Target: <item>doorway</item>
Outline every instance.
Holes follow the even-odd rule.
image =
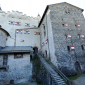
[[[81,69],[80,64],[77,60],[74,65],[75,65],[75,70],[78,72],[76,73],[81,73],[82,72]]]
[[[34,53],[38,53],[38,48],[36,47],[33,48],[34,52]]]

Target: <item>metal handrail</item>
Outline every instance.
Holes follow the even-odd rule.
[[[72,85],[72,83],[61,71],[57,68],[49,61],[48,61],[54,70],[57,71],[58,74],[64,79],[65,79],[66,83],[69,85],[70,82],[70,85]]]

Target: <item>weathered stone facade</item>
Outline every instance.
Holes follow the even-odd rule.
[[[0,31],[0,47],[5,47],[6,45],[6,40],[7,36],[6,32],[4,32],[1,28]]]
[[[0,55],[0,84],[2,85],[6,84],[10,84],[10,81],[13,80],[14,80],[15,85],[17,83],[27,83],[31,80],[32,74],[32,63],[30,63],[30,54],[26,54],[24,53],[22,58],[14,58],[14,54],[7,54],[9,55],[5,54],[8,56],[7,63],[7,65],[3,65],[3,56],[6,56],[4,55]],[[4,66],[4,70],[3,68]]]
[[[48,38],[48,40],[47,45],[49,46],[49,50],[47,50],[48,54],[50,54],[51,62],[58,67],[61,71],[67,75],[72,75],[76,73],[77,72],[85,71],[85,56],[84,58],[85,51],[84,53],[85,38],[81,36],[84,35],[85,37],[85,21],[84,17],[82,13],[83,10],[67,3],[59,3],[61,4],[49,5],[49,6],[45,12],[44,18],[43,18],[41,23],[40,25],[40,29],[42,30],[43,28],[41,26],[43,24],[46,26],[46,30],[45,30],[47,34]],[[42,52],[45,53],[45,51],[48,47],[43,46],[42,48]],[[73,45],[75,49],[74,50],[76,51],[72,51],[71,46]],[[42,44],[45,38],[43,36],[43,40],[42,38],[41,42]],[[68,34],[72,35],[71,36],[69,39]],[[45,21],[45,25],[43,22]],[[44,33],[43,31],[42,36]],[[68,45],[69,47],[69,48],[67,47]],[[48,12],[49,10],[49,14]],[[49,20],[50,18],[50,22]]]

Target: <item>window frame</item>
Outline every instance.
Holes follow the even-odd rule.
[[[14,54],[14,59],[23,58],[23,54],[21,53],[16,53],[18,54]],[[16,56],[18,55],[22,55],[20,57]]]

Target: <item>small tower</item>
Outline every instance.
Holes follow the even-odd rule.
[[[39,22],[41,18],[41,17],[38,13],[37,20],[38,18],[38,24]]]

